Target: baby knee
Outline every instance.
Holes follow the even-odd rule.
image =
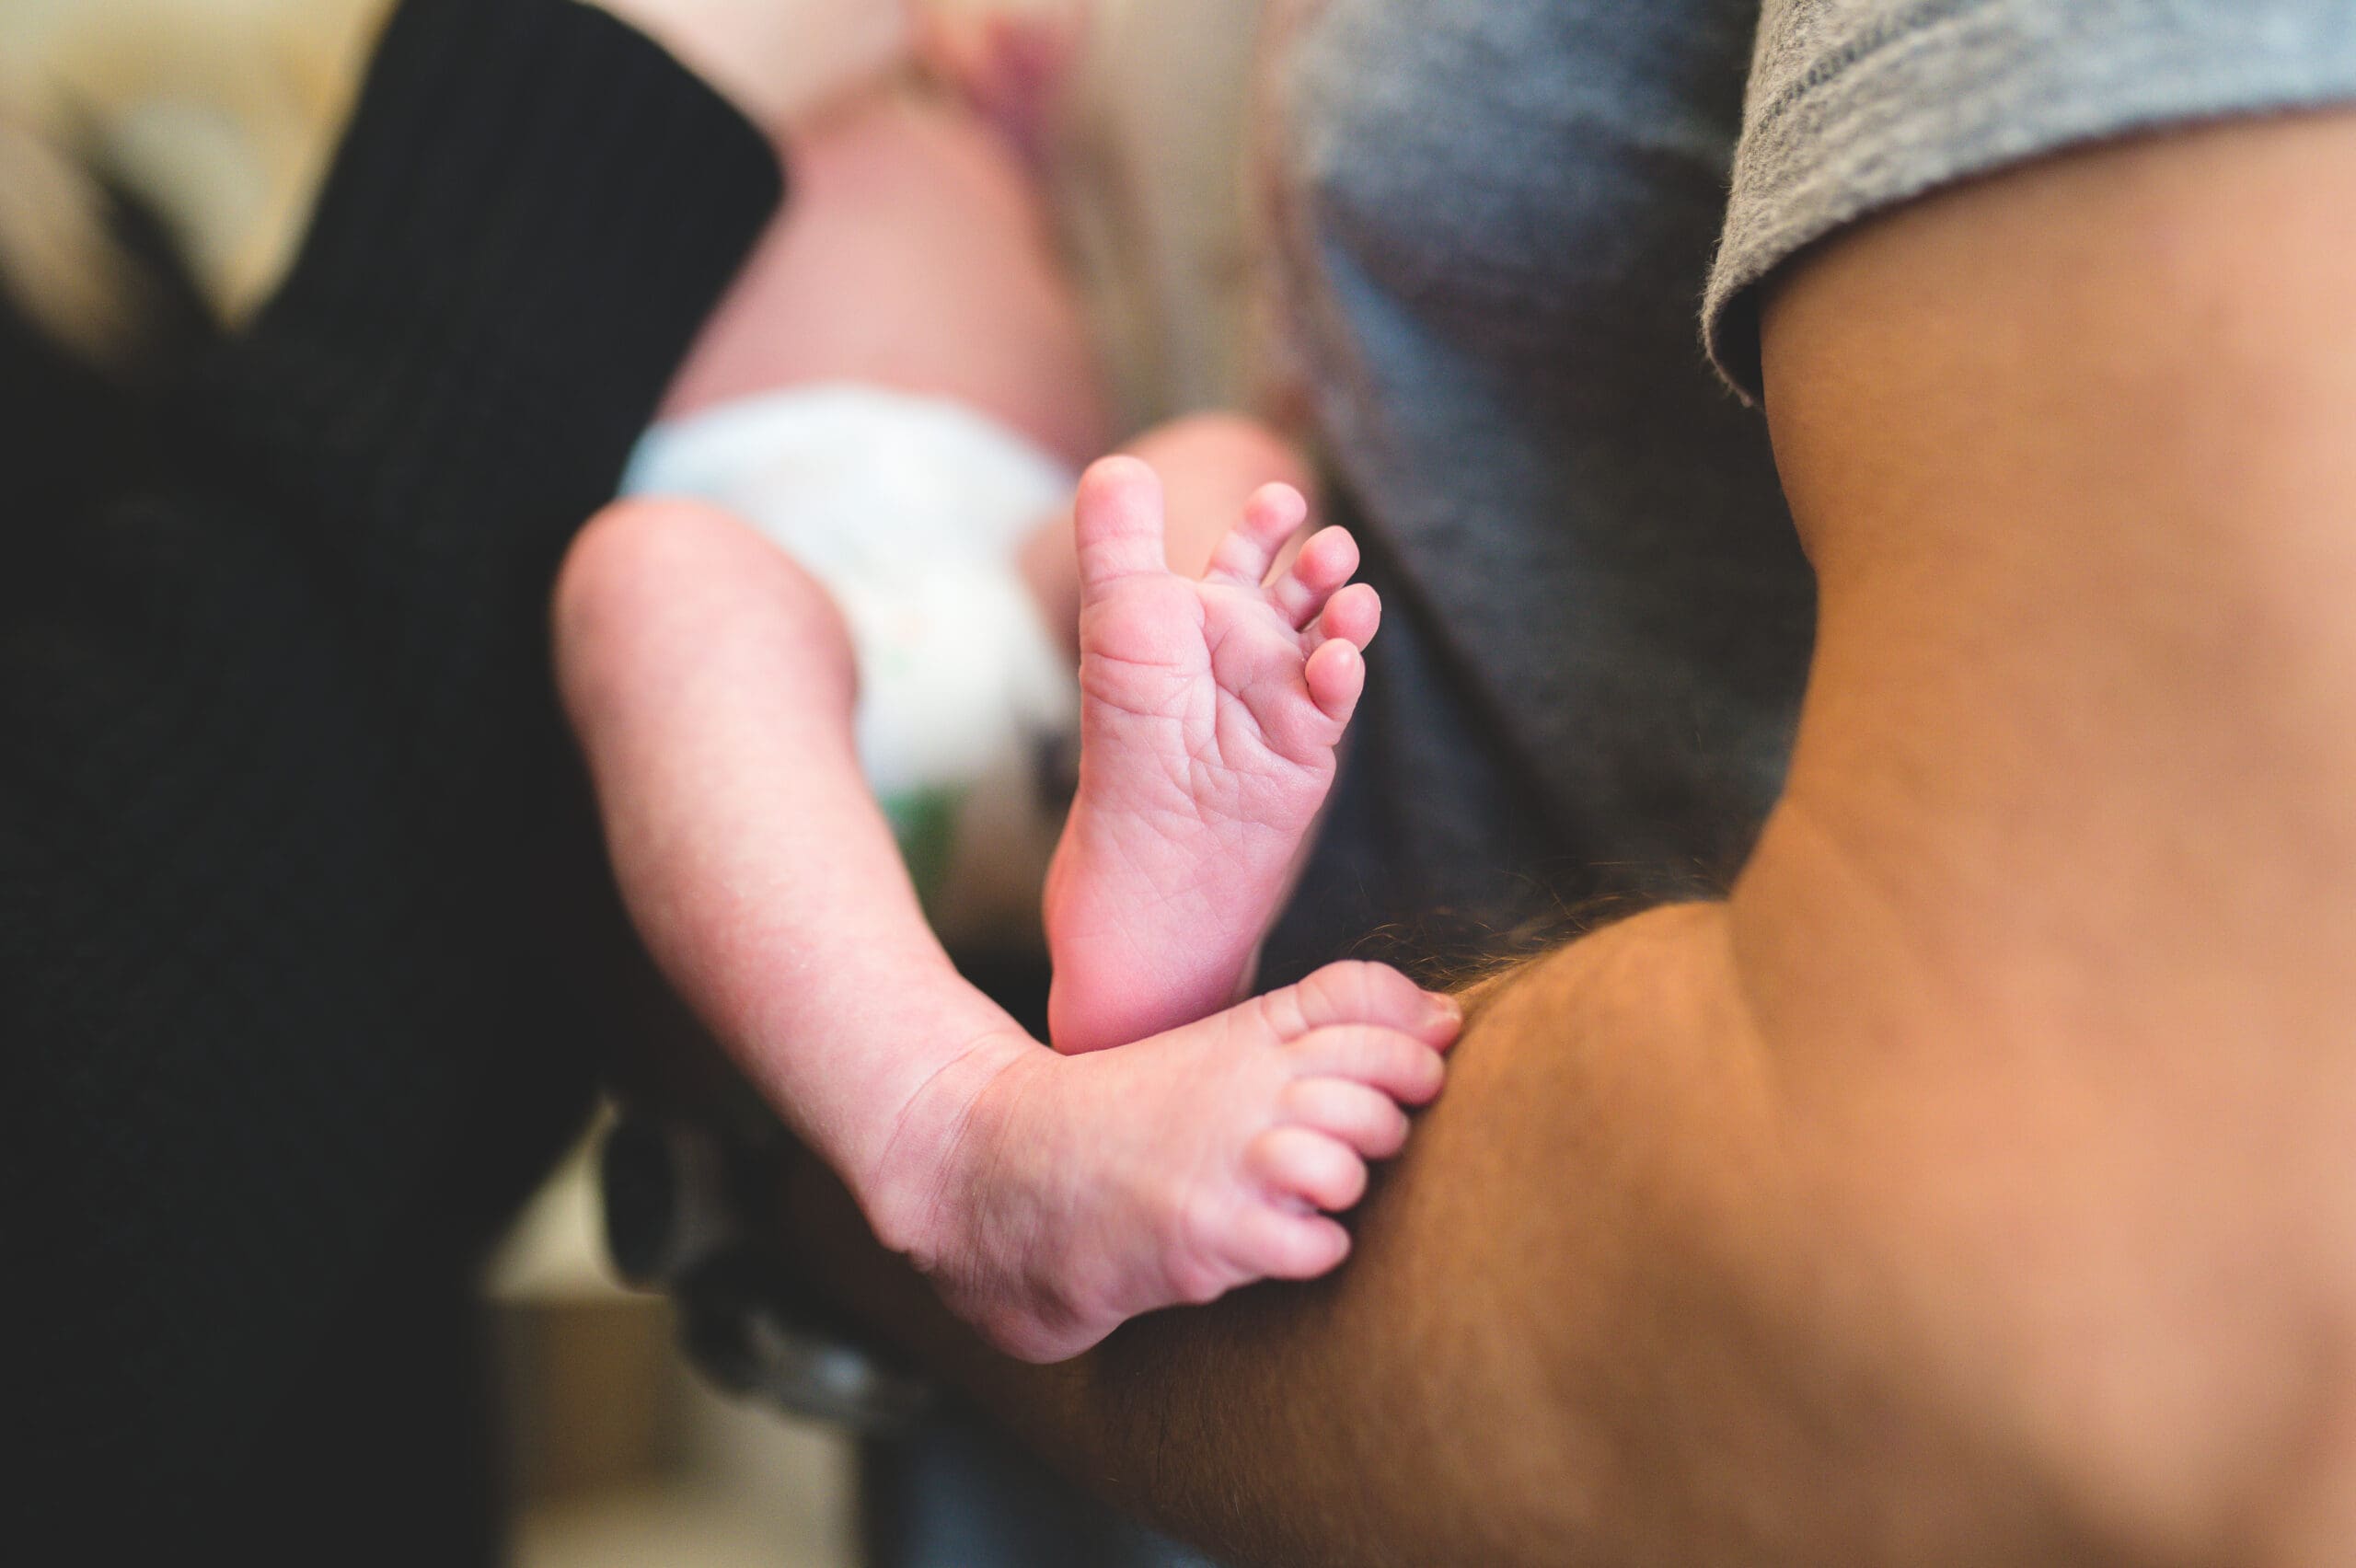
[[[603,508],[576,536],[559,571],[555,594],[560,612],[617,598],[653,594],[673,599],[685,593],[708,594],[715,584],[732,583],[756,588],[786,607],[839,626],[840,617],[826,589],[788,554],[728,511],[691,498],[650,496],[623,498]]]
[[[855,687],[849,628],[829,591],[789,555],[723,509],[684,498],[650,497],[620,500],[602,510],[577,536],[560,568],[550,611],[560,656],[568,662],[583,652],[618,642],[635,646],[666,628],[762,625],[772,641],[785,639],[801,647],[805,677],[841,687],[846,707]]]

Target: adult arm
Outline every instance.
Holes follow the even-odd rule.
[[[1788,790],[1728,901],[1655,911],[1578,941],[1488,988],[1456,1049],[1450,1085],[1362,1216],[1357,1253],[1336,1279],[1138,1322],[1079,1364],[1032,1372],[966,1351],[880,1271],[866,1295],[1073,1472],[1243,1562],[1307,1564],[2339,1562],[2356,1551],[2356,337],[2346,325],[2344,265],[2356,233],[2356,118],[2329,114],[2204,129],[2058,157],[1899,210],[1826,244],[1790,269],[1763,321],[1768,412],[1788,491],[1822,586],[1819,640]]]

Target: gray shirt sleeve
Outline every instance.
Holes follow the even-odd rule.
[[[1807,245],[1871,213],[1958,180],[2070,146],[2158,126],[2356,100],[2356,6],[2344,0],[1765,0],[1724,235],[1705,294],[1704,340],[1722,375],[1749,398],[1760,396],[1757,292],[1774,269]]]

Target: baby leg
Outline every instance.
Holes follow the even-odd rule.
[[[885,823],[860,778],[850,733],[854,679],[848,640],[826,594],[780,551],[727,515],[689,502],[621,502],[590,525],[568,559],[554,606],[559,685],[592,772],[618,877],[635,922],[668,976],[796,1131],[846,1180],[883,1239],[924,1267],[948,1301],[1004,1349],[1040,1360],[1077,1354],[1131,1316],[1266,1277],[1309,1277],[1338,1263],[1349,1239],[1323,1213],[1357,1203],[1369,1160],[1394,1153],[1406,1133],[1401,1108],[1436,1094],[1455,1009],[1379,965],[1338,965],[1285,990],[1119,1051],[1070,1058],[1047,1051],[956,975],[925,923]]]
[[[609,506],[575,542],[559,583],[554,619],[559,685],[595,784],[610,856],[634,924],[664,973],[790,1124],[863,1193],[874,1190],[895,1108],[958,1049],[992,1034],[1022,1035],[1010,1019],[956,977],[918,909],[903,857],[860,768],[851,721],[857,677],[845,623],[826,591],[781,551],[725,513],[693,502],[649,499]],[[929,1040],[913,1053],[877,1043]]]
[[[1080,307],[1051,248],[1039,196],[1002,137],[970,113],[896,89],[869,92],[803,129],[790,148],[791,198],[692,352],[627,481],[632,492],[700,496],[755,524],[825,582],[856,628],[864,674],[860,757],[900,825],[933,918],[958,943],[1035,947],[1038,886],[1068,789],[1065,744],[1075,710],[1069,654],[1055,646],[1059,619],[1026,617],[1011,557],[1025,532],[1068,506],[1072,469],[1107,439]]]

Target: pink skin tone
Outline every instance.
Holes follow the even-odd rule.
[[[712,508],[663,499],[618,502],[589,525],[566,560],[554,609],[559,683],[596,788],[611,855],[635,923],[669,978],[795,1131],[847,1181],[882,1239],[916,1261],[956,1310],[1010,1354],[1046,1361],[1079,1354],[1129,1317],[1265,1278],[1311,1278],[1338,1264],[1350,1240],[1334,1219],[1407,1136],[1405,1111],[1438,1093],[1458,1009],[1382,966],[1341,963],[1257,1000],[1234,1005],[1328,784],[1379,611],[1346,535],[1328,529],[1276,569],[1305,515],[1289,452],[1247,421],[1208,416],[1165,427],[1137,444],[1169,478],[1169,541],[1155,467],[1114,457],[1089,471],[1071,518],[1046,524],[1022,564],[1050,626],[1078,625],[1084,709],[1082,785],[1047,894],[1058,1055],[959,977],[925,922],[888,828],[858,771],[850,723],[856,679],[841,619],[822,588],[765,538]],[[885,97],[841,110],[796,144],[796,202],[755,256],[672,389],[671,413],[768,386],[845,378],[958,398],[1059,452],[1086,448],[1102,426],[1077,308],[1055,270],[1020,163],[974,121]]]
[[[633,917],[659,963],[790,1124],[846,1180],[882,1239],[917,1262],[953,1307],[1004,1351],[1037,1361],[1075,1355],[1137,1313],[1211,1297],[1255,1278],[1311,1278],[1339,1263],[1349,1238],[1327,1214],[1358,1201],[1369,1160],[1396,1153],[1407,1132],[1403,1111],[1436,1095],[1459,1009],[1379,964],[1339,963],[1270,995],[1116,1049],[1068,1056],[1039,1044],[957,975],[924,921],[890,834],[858,772],[849,725],[855,683],[844,629],[821,588],[771,545],[725,514],[682,501],[618,502],[591,524],[568,557],[554,606],[559,683],[595,784],[616,871]],[[1111,788],[1125,771],[1105,756],[1091,774]],[[1139,767],[1167,772],[1172,759],[1139,752]],[[1138,634],[1181,642],[1190,627]],[[1295,653],[1288,680],[1300,683],[1309,658]],[[1133,518],[1105,530],[1126,540]]]
[[[1344,586],[1358,561],[1348,533],[1330,527],[1310,539],[1286,571],[1271,571],[1307,514],[1299,493],[1281,483],[1256,491],[1197,581],[1166,569],[1160,486],[1150,467],[1132,458],[1098,463],[1083,479],[1078,511],[1082,709],[1080,786],[1045,887],[1045,914],[1055,973],[1050,1006],[1051,1039],[1064,1052],[1100,1050],[1184,1023],[1236,1001],[1250,983],[1256,949],[1285,893],[1334,773],[1334,751],[1364,685],[1363,649],[1374,632],[1380,606],[1371,587]]]
[[[916,23],[916,50],[933,76],[953,85],[971,111],[988,121],[1027,166],[1043,167],[1052,156],[1054,123],[1063,87],[1084,43],[1090,13],[1082,0],[1034,1],[1011,9],[934,11],[920,17]]]

